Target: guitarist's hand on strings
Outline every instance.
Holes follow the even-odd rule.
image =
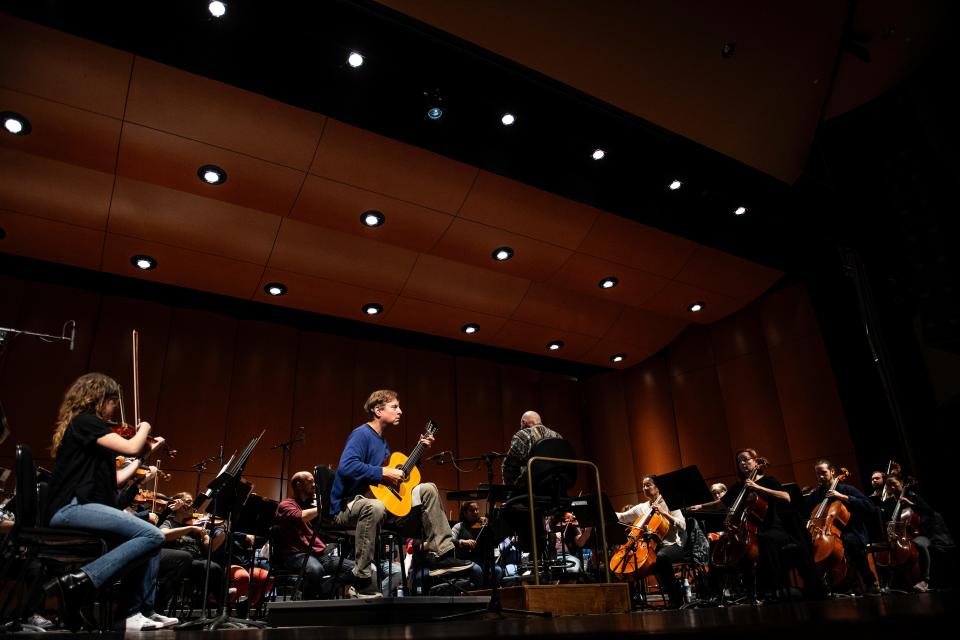
[[[403,472],[399,469],[392,467],[382,467],[382,477],[384,483],[398,488],[403,480]]]
[[[427,448],[431,447],[435,439],[433,433],[424,437],[422,436],[419,441],[424,444]]]

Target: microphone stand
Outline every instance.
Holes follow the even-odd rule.
[[[199,489],[202,473],[206,470],[208,463],[212,462],[217,456],[211,456],[199,462],[191,467],[193,469],[197,472],[196,486],[193,495],[196,496],[199,494]]]
[[[290,453],[292,447],[296,442],[305,442],[305,434],[302,427],[299,429],[300,433],[297,437],[287,441],[278,443],[271,447],[270,450],[282,449],[282,456],[280,468],[279,481],[280,488],[279,491],[279,501],[283,500],[285,481],[285,472],[287,464],[287,459]]]
[[[449,620],[479,614],[493,613],[502,618],[508,613],[546,617],[552,617],[552,612],[521,609],[504,608],[500,601],[498,591],[500,582],[496,578],[493,559],[493,551],[494,545],[489,542],[494,536],[488,535],[483,546],[484,562],[484,573],[491,586],[490,599],[486,607],[435,618],[435,620]],[[491,533],[499,536],[500,509],[493,509],[494,478],[493,465],[494,460],[507,457],[504,453],[492,452],[478,456],[457,458],[451,454],[453,464],[458,468],[461,463],[481,461],[487,466],[488,493],[487,498],[487,520]]]

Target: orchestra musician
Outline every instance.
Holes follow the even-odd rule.
[[[510,446],[502,465],[502,471],[503,485],[516,485],[522,474],[534,446],[542,440],[553,438],[563,438],[560,434],[542,424],[541,416],[536,411],[526,411],[522,416],[520,422],[520,428],[511,439]]]
[[[201,592],[209,573],[209,592],[217,601],[221,597],[224,571],[221,565],[213,560],[207,562],[207,550],[211,547],[215,552],[225,540],[225,531],[221,522],[211,530],[209,526],[216,523],[204,514],[193,514],[193,496],[187,492],[180,492],[173,495],[169,506],[170,512],[168,516],[160,526],[160,530],[165,536],[165,548],[189,553],[191,562],[188,573],[195,587],[194,594],[202,598],[200,606],[204,605],[206,599]]]
[[[451,530],[458,558],[474,562],[473,576],[472,581],[478,586],[483,585],[483,551],[478,544],[478,538],[487,525],[487,519],[480,515],[479,504],[475,501],[468,501],[461,505],[458,522],[454,524]],[[495,565],[495,579],[499,580],[502,572],[502,567]]]
[[[337,525],[356,528],[355,554],[357,563],[353,569],[356,591],[361,594],[378,593],[371,571],[379,525],[388,516],[384,504],[377,499],[365,497],[373,484],[388,484],[398,487],[403,480],[402,470],[387,465],[391,451],[385,437],[385,430],[399,425],[402,413],[397,392],[390,390],[379,390],[371,393],[364,405],[369,420],[355,428],[348,437],[341,456],[331,492],[330,513]],[[435,484],[422,483],[413,488],[413,504],[422,506],[421,519],[428,556],[428,568],[430,577],[472,570],[474,564],[470,561],[457,559],[454,554],[455,548],[450,527]],[[420,440],[428,448],[434,440],[432,434]]]
[[[643,478],[642,489],[646,501],[638,504],[626,511],[617,513],[618,520],[622,523],[630,525],[644,518],[651,512],[659,514],[669,523],[669,529],[657,548],[654,569],[663,591],[668,594],[668,607],[675,608],[682,604],[681,585],[676,579],[672,565],[683,561],[683,549],[687,536],[686,520],[680,510],[670,511],[656,484],[656,476],[648,475]]]
[[[925,593],[929,591],[930,569],[931,562],[930,549],[931,542],[930,538],[931,528],[936,521],[934,509],[921,497],[909,487],[904,491],[903,479],[897,474],[892,473],[885,479],[888,498],[881,506],[885,522],[890,522],[898,500],[904,507],[908,507],[918,515],[920,520],[919,535],[912,537],[911,541],[916,546],[918,554],[920,577],[919,581],[913,585],[913,590],[919,593]]]
[[[886,474],[881,471],[875,471],[871,473],[870,482],[872,492],[868,495],[872,498],[878,498],[882,497],[886,478]]]
[[[848,563],[860,576],[865,595],[880,595],[876,577],[869,566],[866,554],[866,547],[869,541],[865,520],[876,513],[873,503],[857,487],[844,483],[838,483],[834,490],[829,489],[836,476],[835,466],[827,459],[821,458],[816,461],[814,469],[818,479],[818,487],[805,498],[807,510],[811,511],[825,499],[839,499],[847,508],[850,514],[850,518],[843,531],[841,537],[844,553]]]
[[[117,487],[128,480],[139,465],[131,464],[119,472],[116,468],[116,455],[135,456],[144,449],[152,426],[145,422],[140,423],[129,440],[117,434],[107,422],[119,406],[119,386],[112,378],[100,373],[88,373],[75,380],[65,394],[60,406],[51,448],[55,464],[49,489],[48,512],[50,526],[87,530],[122,541],[101,557],[85,565],[77,572],[64,574],[45,585],[47,593],[59,592],[64,625],[75,630],[84,625],[95,628],[91,617],[82,610],[92,601],[95,590],[110,583],[123,573],[124,593],[126,597],[124,628],[129,631],[160,628],[179,622],[153,611],[159,567],[159,553],[164,541],[163,534],[153,525],[117,507]]]

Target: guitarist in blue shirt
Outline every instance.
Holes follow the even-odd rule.
[[[356,578],[355,587],[359,593],[373,592],[377,590],[371,571],[379,524],[385,520],[401,520],[396,516],[388,512],[384,503],[377,499],[368,497],[372,486],[384,485],[399,489],[404,482],[404,472],[388,464],[390,450],[383,433],[387,427],[399,424],[402,415],[397,392],[390,390],[378,390],[371,393],[364,406],[370,420],[351,431],[341,456],[331,492],[330,513],[337,525],[356,528],[356,563],[353,571]],[[455,558],[453,537],[436,486],[431,483],[422,483],[412,488],[413,506],[421,505],[421,519],[424,532],[424,544],[428,554],[429,575],[433,576],[470,571],[475,563]],[[432,444],[433,436],[428,434],[421,439],[417,452]]]

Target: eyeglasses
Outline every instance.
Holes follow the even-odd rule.
[[[751,461],[757,459],[754,457],[741,457],[736,461],[741,462],[746,462]]]

